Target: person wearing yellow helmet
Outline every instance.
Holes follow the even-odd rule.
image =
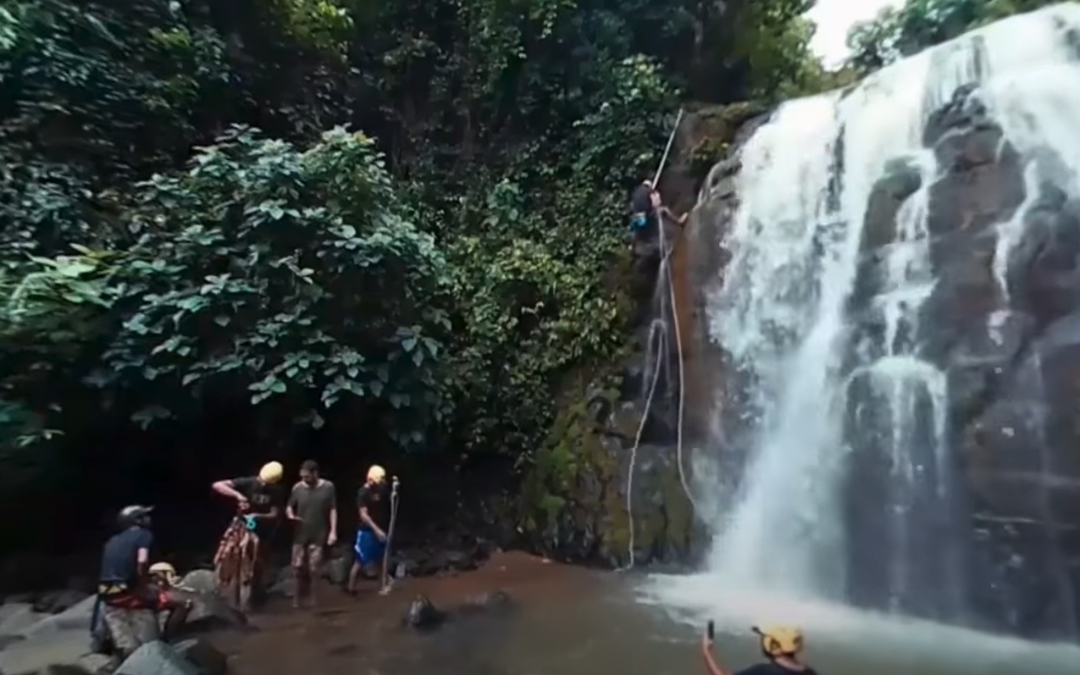
[[[766,661],[735,672],[734,675],[817,675],[815,671],[800,660],[804,642],[801,631],[796,628],[780,626],[772,626],[763,628],[754,627],[753,631],[758,635],[761,651]],[[713,639],[710,631],[704,637],[702,643],[702,652],[705,663],[710,675],[732,675],[731,671],[726,670],[718,665],[712,654]]]
[[[257,475],[217,481],[212,484],[213,491],[235,500],[236,510],[220,541],[214,560],[218,584],[224,598],[233,606],[243,612],[250,611],[252,596],[256,592],[261,570],[261,551],[272,535],[281,512],[282,495],[280,485],[284,472],[283,466],[275,461],[264,465]]]
[[[358,490],[357,497],[358,514],[360,523],[354,547],[354,561],[348,577],[347,591],[355,595],[361,574],[368,579],[378,578],[386,548],[387,533],[390,517],[389,499],[387,493],[387,477],[385,469],[377,464],[369,468],[364,485]]]

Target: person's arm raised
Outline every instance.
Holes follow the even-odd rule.
[[[702,637],[701,650],[706,667],[710,675],[732,675],[732,673],[721,668],[716,662],[712,654],[712,647],[713,643],[706,634]]]

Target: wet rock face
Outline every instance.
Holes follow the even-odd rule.
[[[972,624],[1034,637],[1078,639],[1080,602],[1080,202],[1062,192],[1060,161],[1049,148],[1036,157],[1020,157],[978,102],[960,91],[954,101],[932,115],[924,139],[936,155],[940,176],[929,192],[930,257],[937,283],[921,310],[918,340],[924,356],[947,375],[952,505],[956,524],[949,538],[935,545],[958,550],[954,563],[966,585],[960,605]],[[868,206],[859,288],[851,309],[858,331],[865,336],[881,335],[881,318],[872,311],[881,259],[890,243],[900,205],[919,188],[918,175],[902,166],[880,181]],[[995,266],[999,224],[1014,220],[1022,227],[1023,237],[1007,251],[1007,267]],[[881,604],[870,574],[856,595],[869,596],[868,604]],[[884,486],[889,479],[886,468],[863,467]]]
[[[524,529],[539,551],[555,559],[614,567],[657,563],[678,564],[690,561],[693,543],[705,541],[695,530],[692,508],[680,484],[677,449],[674,445],[643,442],[634,446],[644,406],[637,399],[621,400],[615,392],[609,392],[610,397],[600,406],[594,397],[592,406],[566,410],[556,424],[557,441],[542,451],[525,485],[526,519]],[[689,449],[683,458],[685,470],[689,471]]]

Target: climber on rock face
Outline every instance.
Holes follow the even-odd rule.
[[[661,217],[681,225],[687,220],[687,213],[676,217],[662,202],[661,196],[654,183],[651,179],[645,179],[633,191],[630,202],[631,218],[632,249],[634,244],[645,239],[648,232],[661,224]]]

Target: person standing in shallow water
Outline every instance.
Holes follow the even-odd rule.
[[[337,528],[336,489],[333,483],[320,477],[318,464],[312,460],[307,460],[301,465],[299,482],[293,486],[286,510],[287,517],[294,525],[291,565],[294,582],[293,607],[299,607],[304,596],[313,607],[316,603],[315,581],[322,563],[326,547],[335,545],[337,538]]]
[[[226,601],[241,612],[250,612],[252,597],[260,580],[262,547],[269,542],[280,515],[280,497],[279,484],[283,476],[283,466],[277,462],[270,462],[262,467],[258,475],[218,481],[212,484],[213,491],[235,500],[236,512],[220,541],[214,560],[219,590]]]
[[[358,514],[360,523],[354,548],[354,562],[349,574],[347,590],[354,595],[357,591],[357,585],[361,574],[368,579],[379,578],[387,543],[390,514],[389,501],[386,488],[386,472],[381,466],[373,465],[368,471],[365,484],[358,490],[357,497]]]
[[[754,627],[753,631],[759,636],[761,652],[766,661],[732,673],[720,667],[712,656],[713,641],[707,634],[702,638],[702,653],[709,675],[818,675],[813,669],[801,662],[800,657],[804,645],[802,633],[798,629],[785,627],[769,627],[762,629]]]

